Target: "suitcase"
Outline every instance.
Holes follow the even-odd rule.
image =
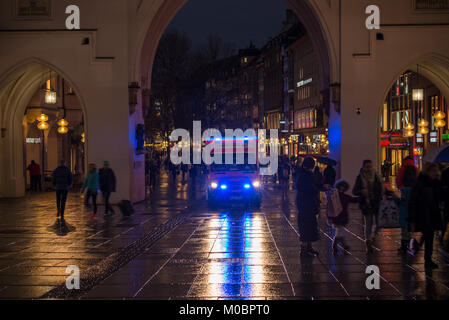
[[[133,214],[134,213],[134,209],[132,204],[130,201],[126,200],[123,200],[119,202],[118,206],[120,210],[124,217],[125,216],[129,216]]]

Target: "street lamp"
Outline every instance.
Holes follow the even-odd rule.
[[[51,78],[52,80],[51,74],[51,70],[50,73],[49,85],[46,89],[45,94],[45,103],[48,104],[56,104],[57,99],[55,90],[53,90],[51,83]]]
[[[417,101],[418,102],[423,101],[424,95],[424,90],[422,89],[413,89],[412,93],[413,99],[413,101]]]
[[[429,122],[427,120],[423,119],[421,119],[418,123],[419,128],[418,133],[425,135],[429,133],[429,128],[428,130]]]
[[[45,103],[48,104],[56,104],[56,92],[49,90],[45,92]]]
[[[45,171],[45,135],[44,131],[49,129],[49,125],[47,122],[49,118],[48,117],[46,114],[42,113],[37,119],[39,121],[40,121],[37,126],[40,131],[41,129],[42,135],[42,175]]]
[[[69,131],[67,127],[59,127],[57,131],[59,132],[57,133],[64,134],[68,133],[68,131]]]
[[[38,118],[37,116],[37,120],[40,122],[44,122],[48,121],[49,118],[48,117],[46,114],[42,113]]]
[[[412,123],[408,123],[404,128],[404,130],[411,131],[415,129],[415,127]]]
[[[438,128],[442,128],[446,125],[446,121],[444,121],[446,114],[445,113],[441,111],[438,111],[434,114],[434,118],[437,120],[434,122],[434,126]]]
[[[425,135],[429,133],[429,131],[428,127],[420,127],[418,131],[418,133],[423,134],[421,135]]]
[[[68,121],[63,118],[64,119],[59,120],[57,123],[59,127],[58,129],[58,133],[62,134],[66,134],[69,131],[67,127],[69,123]]]

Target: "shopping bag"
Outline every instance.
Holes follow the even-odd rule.
[[[334,189],[333,189],[326,192],[327,206],[327,216],[330,218],[335,218],[339,216],[343,210],[338,190]]]
[[[380,207],[378,215],[378,221],[379,225],[378,228],[391,229],[396,228],[400,228],[399,208],[394,200],[381,200]]]

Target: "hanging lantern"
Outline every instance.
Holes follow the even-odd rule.
[[[45,92],[45,103],[48,104],[56,104],[56,92],[51,90],[49,90]]]
[[[418,131],[418,133],[423,134],[421,135],[425,135],[429,133],[429,129],[427,127],[423,126],[424,127],[420,127]]]
[[[421,119],[418,124],[419,127],[427,127],[429,126],[429,122],[427,120],[423,119]]]
[[[81,142],[84,143],[85,143],[85,135],[84,131],[81,135]]]
[[[445,113],[441,111],[437,111],[434,115],[434,118],[438,120],[442,120],[445,119],[446,115]]]
[[[424,95],[424,90],[422,89],[413,89],[412,93],[413,99],[413,101],[423,101]]]
[[[57,133],[64,134],[68,133],[68,131],[69,131],[67,127],[59,127],[57,131],[59,132]]]
[[[44,130],[48,130],[49,126],[50,125],[46,122],[42,121],[43,122],[39,122],[37,126],[39,128],[37,129]]]
[[[48,121],[49,118],[48,117],[46,114],[42,113],[36,120],[40,122],[44,122]]]
[[[436,122],[435,120],[434,126],[438,128],[442,128],[446,126],[446,122],[444,120],[440,119],[439,118]]]
[[[67,120],[63,119],[59,120],[57,124],[59,125],[57,126],[63,127],[67,127],[69,123]]]
[[[413,124],[409,123],[404,127],[404,130],[411,131],[415,129],[415,126]]]
[[[409,130],[408,129],[404,129],[403,135],[404,137],[408,137],[409,138],[414,136],[415,134],[414,130],[413,129]]]

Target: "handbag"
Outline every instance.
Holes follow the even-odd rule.
[[[343,210],[338,190],[334,189],[333,189],[326,192],[327,206],[327,216],[330,218],[335,218],[339,216]]]
[[[380,204],[378,215],[378,224],[379,222],[378,228],[391,229],[400,228],[399,208],[394,200],[382,200]]]

